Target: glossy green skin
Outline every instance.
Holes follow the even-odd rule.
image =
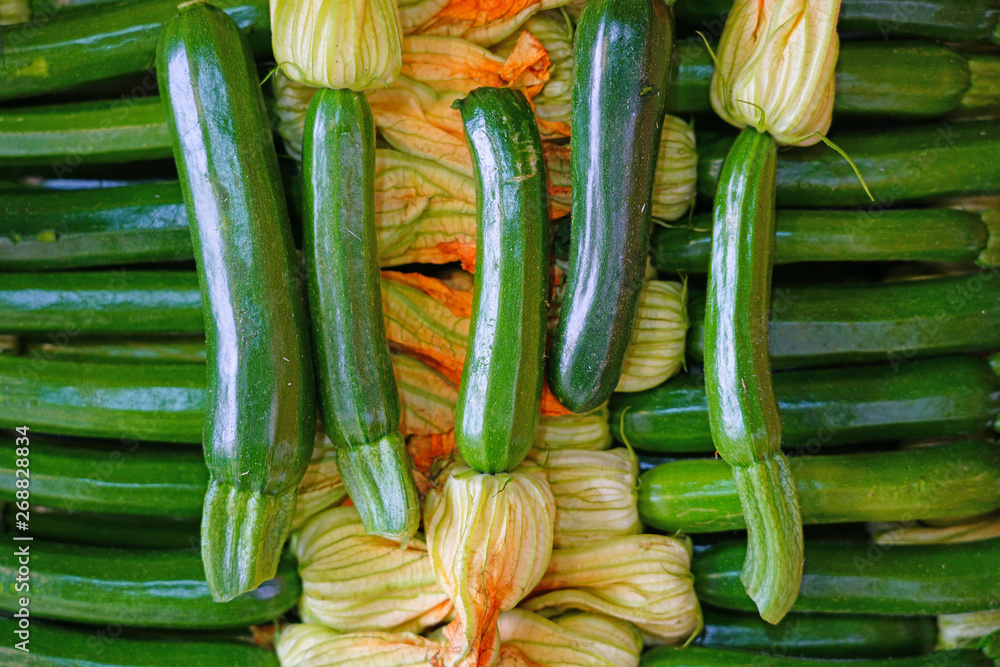
[[[875,284],[776,288],[774,292],[777,301],[771,312],[769,331],[770,358],[773,368],[790,368],[884,361],[899,363],[915,358],[955,353],[974,353],[1000,349],[1000,280],[992,272],[962,276]],[[689,358],[700,360],[703,355],[703,333],[704,299],[696,296],[689,300],[688,315],[692,323],[687,338]]]
[[[975,433],[991,427],[1000,408],[1000,381],[985,360],[971,357],[941,357],[894,364],[784,372],[773,375],[783,425],[784,447],[814,454],[826,445],[893,439],[939,437]],[[617,440],[623,440],[621,425],[624,412],[624,436],[635,449],[657,452],[711,452],[715,449],[710,432],[703,377],[688,375],[675,378],[656,388],[633,394],[616,394],[611,403],[610,425]]]
[[[4,65],[0,72],[0,101],[45,94],[88,83],[147,71],[146,76],[119,106],[127,109],[135,99],[153,95],[157,87],[153,71],[156,60],[156,50],[164,25],[178,12],[176,0],[147,0],[139,2],[109,3],[32,26],[28,31],[19,26],[0,27],[0,42],[4,47]],[[228,13],[248,37],[255,51],[265,53],[270,51],[270,29],[268,3],[261,0],[218,0],[214,4]]]
[[[459,451],[468,465],[483,473],[508,472],[519,464],[532,446],[540,413],[545,348],[549,250],[546,180],[540,138],[531,108],[521,92],[506,89],[478,88],[456,104],[461,113],[472,158],[477,191],[477,218],[476,267],[468,349],[463,369],[456,409],[455,436]]]
[[[208,476],[202,455],[194,449],[156,449],[136,443],[103,446],[74,443],[67,445],[32,438],[30,448],[31,501],[58,509],[171,517],[200,517]],[[15,447],[0,448],[0,500],[15,501],[15,481],[25,476],[17,473]]]
[[[13,428],[27,424],[37,432],[93,437],[200,444],[206,415],[205,368],[194,364],[96,363],[75,363],[0,355],[0,384],[4,389],[0,396],[0,428]]]
[[[0,646],[0,659],[6,667],[175,667],[180,664],[191,667],[279,667],[278,659],[270,650],[254,645],[248,641],[202,638],[181,634],[158,633],[147,636],[123,635],[124,629],[114,624],[102,629],[80,628],[54,623],[31,620],[30,653],[19,651],[12,646],[20,640],[14,632],[18,627],[18,620],[0,617],[0,632],[14,639]]]
[[[575,31],[572,126],[591,129],[571,134],[571,167],[573,188],[571,244],[568,281],[546,368],[548,384],[558,400],[571,411],[585,413],[605,402],[617,386],[635,324],[640,289],[643,283],[651,229],[650,204],[668,87],[673,39],[673,20],[668,5],[654,0],[591,0],[585,7]]]
[[[805,571],[800,592],[793,610],[801,612],[862,613],[893,615],[929,615],[972,612],[991,608],[1000,593],[1000,579],[996,576],[1000,563],[1000,538],[984,541],[955,544],[881,547],[868,542],[831,542],[819,541],[806,543]],[[746,546],[744,541],[719,543],[696,555],[692,563],[696,592],[702,602],[729,609],[753,611],[752,601],[746,596],[739,578]]]
[[[640,667],[730,667],[752,665],[763,667],[821,667],[825,665],[843,665],[847,667],[993,667],[993,663],[979,650],[959,650],[936,652],[928,655],[886,659],[834,661],[820,661],[776,655],[774,651],[766,650],[762,653],[750,653],[736,649],[692,647],[688,648],[674,648],[662,647],[644,654],[640,661]]]
[[[29,338],[22,340],[22,354],[29,357],[58,361],[89,362],[142,362],[148,364],[205,364],[206,358],[204,336],[162,337],[153,336],[145,337],[112,337],[82,336],[66,340],[58,339],[54,342],[49,338]]]
[[[113,271],[112,272],[38,273],[5,274],[0,282],[0,331],[7,333],[23,333],[53,331],[73,332],[74,337],[81,334],[175,333],[182,334],[201,333],[204,327],[197,275],[191,272]]]
[[[868,211],[879,212],[885,207],[957,196],[990,195],[1000,190],[1000,171],[994,168],[1000,157],[1000,124],[990,120],[925,126],[893,128],[876,132],[857,132],[830,136],[851,158],[864,178],[876,201],[872,203],[848,162],[833,150],[822,145],[782,153],[778,161],[777,205],[783,207],[824,208],[864,207]],[[699,146],[698,191],[704,197],[713,197],[722,162],[731,145],[731,140],[724,139]]]
[[[1000,508],[1000,449],[989,441],[967,441],[889,452],[793,457],[788,461],[796,482],[804,523],[882,522],[911,521],[915,519],[956,519],[988,513]],[[745,522],[731,471],[723,461],[716,459],[690,459],[663,464],[640,477],[638,501],[640,517],[644,523],[667,532],[701,533],[745,529]]]
[[[910,35],[952,42],[977,41],[996,41],[996,30],[1000,11],[995,0],[843,0],[838,19],[838,29],[842,32],[869,32],[879,34],[883,39],[897,35]],[[684,21],[704,28],[718,34],[732,5],[732,0],[703,0],[699,2],[678,3],[678,16]]]
[[[30,542],[30,591],[19,592],[14,589],[19,565],[14,547],[25,543],[9,542],[0,559],[0,610],[11,612],[17,610],[20,596],[29,595],[32,617],[101,624],[116,623],[126,626],[208,630],[241,627],[276,619],[295,605],[302,590],[292,557],[283,558],[277,577],[239,598],[225,603],[212,602],[198,550],[128,550],[53,543],[36,539]]]
[[[970,70],[965,58],[946,46],[930,42],[845,42],[841,44],[836,71],[836,92],[834,100],[834,113],[877,117],[930,118],[947,114],[960,108],[963,96],[970,86]],[[710,81],[713,70],[711,57],[700,40],[678,43],[679,65],[672,83],[667,103],[668,112],[678,114],[711,112],[710,95]],[[692,3],[680,3],[684,7]]]
[[[783,209],[777,211],[774,264],[787,264],[799,262],[894,261],[974,262],[986,247],[990,235],[981,217],[977,213],[948,209],[889,210],[866,212],[839,210],[809,210]],[[651,238],[651,262],[661,272],[707,273],[710,259],[713,223],[711,214],[693,216],[690,225],[668,228],[657,226]]]
[[[927,653],[933,649],[937,633],[935,618],[929,617],[907,617],[794,614],[790,615],[776,625],[768,624],[755,615],[705,608],[703,612],[705,629],[693,642],[698,646],[768,652],[776,656],[828,659],[894,658]]]
[[[146,515],[111,514],[70,511],[31,505],[29,509],[30,533],[34,538],[53,542],[132,549],[180,549],[197,547],[199,541],[200,520],[196,518],[161,517],[152,520]],[[9,503],[4,507],[3,522],[9,533],[17,518],[17,509],[13,503]],[[200,517],[200,507],[196,516]]]

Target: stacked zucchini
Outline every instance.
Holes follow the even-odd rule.
[[[998,658],[1000,610],[1000,455],[994,434],[1000,409],[1000,123],[1000,9],[987,0],[904,3],[843,0],[831,137],[864,179],[830,146],[783,152],[752,127],[738,137],[710,116],[714,44],[732,2],[592,0],[549,11],[480,17],[482,25],[455,24],[451,3],[415,2],[380,17],[401,28],[402,72],[381,52],[349,83],[282,66],[273,101],[259,82],[294,4],[231,0],[183,4],[138,0],[128,3],[34,4],[35,23],[0,27],[0,429],[0,497],[5,535],[33,538],[27,587],[10,538],[0,561],[0,624],[15,638],[29,596],[32,657],[5,641],[3,664],[221,665],[794,665],[807,658],[875,665],[992,665]],[[696,133],[667,112],[697,116]],[[30,504],[19,480],[30,459]]]

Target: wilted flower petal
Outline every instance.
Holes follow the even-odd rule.
[[[885,545],[949,544],[985,540],[1000,537],[1000,513],[994,513],[980,519],[959,524],[938,526],[915,523],[909,524],[874,523],[869,525],[869,530],[872,534],[876,544]]]
[[[404,34],[443,35],[463,38],[471,42],[485,46],[496,44],[512,34],[537,12],[565,4],[567,0],[506,0],[502,2],[495,0],[401,0],[400,5],[400,18]]]
[[[621,378],[616,388],[617,392],[637,392],[657,386],[680,371],[684,361],[686,335],[688,327],[686,316],[686,291],[680,282],[648,281],[643,285],[640,295],[636,324],[630,344],[627,350]]]
[[[572,413],[564,415],[542,415],[533,447],[544,450],[561,450],[565,449],[594,451],[608,449],[612,442],[609,424],[609,412],[605,404],[594,410],[583,414]]]
[[[652,216],[657,219],[668,221],[675,221],[686,215],[695,202],[697,191],[696,185],[698,157],[696,145],[696,137],[692,126],[677,117],[667,114],[664,120],[652,197]]]
[[[440,667],[444,647],[440,644],[413,634],[395,634],[384,632],[373,632],[341,634],[318,625],[306,623],[289,625],[280,631],[276,647],[277,656],[282,667],[355,667],[360,664],[369,667]]]
[[[624,621],[590,613],[570,613],[551,620],[521,609],[501,613],[499,621],[502,649],[515,648],[527,665],[542,665],[546,667],[633,667],[639,664],[639,657],[643,647],[642,638],[634,626]]]
[[[346,499],[347,491],[336,464],[336,452],[333,444],[324,432],[317,431],[315,444],[311,460],[305,474],[297,487],[297,498],[296,511],[293,523],[293,531],[301,528],[309,518],[330,507],[338,505]]]

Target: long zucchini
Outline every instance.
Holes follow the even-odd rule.
[[[972,612],[991,608],[1000,594],[1000,579],[995,575],[1000,568],[1000,538],[985,541],[960,544],[880,547],[867,542],[807,542],[804,574],[800,594],[792,610],[801,612],[862,613],[909,616]],[[745,541],[720,542],[695,555],[692,569],[699,600],[726,609],[753,611],[753,603],[743,589],[739,576],[746,549]]]
[[[1000,124],[987,120],[838,134],[831,137],[853,160],[876,200],[872,203],[852,168],[836,151],[821,144],[806,149],[791,151],[779,157],[777,171],[777,204],[782,207],[827,208],[863,207],[874,212],[909,202],[930,201],[946,197],[988,195],[1000,191],[1000,171],[992,167],[1000,160]],[[709,199],[714,196],[722,163],[733,142],[727,138],[701,145],[698,169],[698,192]]]
[[[963,276],[862,285],[777,287],[774,291],[777,302],[770,312],[769,345],[772,367],[789,368],[886,361],[897,365],[914,358],[956,353],[988,352],[1000,349],[1000,277],[993,272]],[[697,361],[703,358],[705,297],[694,296],[689,300],[688,315],[692,323],[687,339],[689,357]]]
[[[522,93],[508,89],[478,88],[456,104],[462,115],[467,142],[473,157],[477,207],[476,268],[468,349],[461,377],[455,417],[455,439],[461,455],[472,468],[484,473],[511,472],[524,458],[533,444],[539,420],[544,371],[549,249],[546,181],[540,136],[531,107]]]
[[[302,592],[294,561],[290,556],[282,559],[275,578],[256,589],[224,603],[213,601],[198,551],[192,549],[170,550],[128,550],[55,543],[33,540],[5,549],[0,562],[0,611],[14,612],[21,608],[20,598],[29,597],[31,618],[53,619],[98,624],[112,623],[133,627],[151,627],[205,630],[242,627],[275,619],[294,606]],[[14,551],[27,544],[29,572],[26,581],[18,582],[19,557]]]
[[[949,209],[913,209],[864,211],[783,209],[776,212],[775,263],[875,261],[975,262],[983,266],[1000,265],[994,234],[1000,230],[1000,211],[990,209],[981,213]],[[701,214],[693,217],[689,226],[656,227],[651,238],[651,263],[662,272],[708,273],[713,225],[711,214]]]
[[[956,519],[988,513],[1000,508],[1000,448],[988,441],[966,441],[887,452],[840,455],[789,457],[789,465],[797,486],[804,523],[879,522],[912,521],[916,519]],[[733,477],[725,463],[717,459],[689,459],[663,464],[643,474],[639,483],[638,508],[643,522],[661,531],[692,533],[740,530],[746,526]]]
[[[33,538],[53,542],[130,549],[194,549],[199,544],[200,518],[200,504],[194,518],[172,517],[159,517],[153,520],[144,515],[95,513],[70,511],[33,505],[29,506],[30,534]],[[18,509],[14,503],[8,503],[3,510],[3,525],[9,530],[16,526]],[[159,472],[161,477],[165,474],[162,468]],[[120,512],[123,506],[115,508]]]
[[[592,0],[586,4],[575,33],[572,113],[571,159],[573,224],[570,245],[569,276],[546,367],[549,388],[566,408],[579,413],[593,410],[608,399],[619,382],[626,351],[634,330],[640,289],[644,279],[651,227],[651,198],[668,87],[673,39],[673,18],[668,5],[657,1]]]
[[[784,447],[814,453],[827,445],[893,439],[940,437],[975,433],[992,428],[1000,406],[1000,381],[986,360],[961,356],[924,359],[894,366],[889,364],[775,373],[774,380],[783,425]],[[712,452],[714,448],[710,432],[703,378],[694,374],[672,379],[657,388],[634,394],[615,394],[610,404],[610,423],[615,437],[641,450],[659,452]]]
[[[135,336],[117,337],[85,336],[63,337],[51,333],[47,336],[23,338],[21,342],[21,355],[48,360],[84,362],[140,361],[146,363],[174,363],[205,364],[206,356],[204,336]]]
[[[815,660],[781,656],[765,649],[761,654],[734,649],[694,647],[689,648],[662,647],[643,654],[639,667],[732,667],[748,665],[763,667],[822,667],[826,665],[849,667],[994,667],[994,663],[979,650],[957,650],[937,652],[921,656],[887,659]]]

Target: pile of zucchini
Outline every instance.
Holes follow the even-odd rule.
[[[261,81],[274,73],[271,6],[259,0],[0,0],[0,636],[0,664],[116,667],[398,665],[587,665],[617,667],[850,664],[911,667],[1000,665],[1000,6],[993,0],[839,1],[839,41],[826,143],[785,150],[752,125],[738,134],[714,114],[730,22],[767,4],[748,0],[564,0],[512,14],[476,0],[477,19],[459,19],[462,1],[394,4],[390,25],[401,25],[402,75],[359,90],[281,82],[304,100],[289,135],[287,110]],[[536,516],[483,520],[444,548],[451,479],[496,484],[484,507],[507,492],[533,498]],[[638,391],[621,379],[649,360],[630,351],[642,345],[677,358],[666,381]],[[429,263],[401,264],[383,249],[422,238]],[[659,219],[654,203],[668,187],[686,204],[677,219]],[[669,133],[687,122],[698,156],[680,157]],[[658,281],[676,281],[668,316],[650,295]],[[392,155],[414,157],[441,171],[393,170]],[[461,552],[481,531],[494,553]],[[499,568],[477,579],[471,561]],[[675,316],[671,338],[654,323]]]

